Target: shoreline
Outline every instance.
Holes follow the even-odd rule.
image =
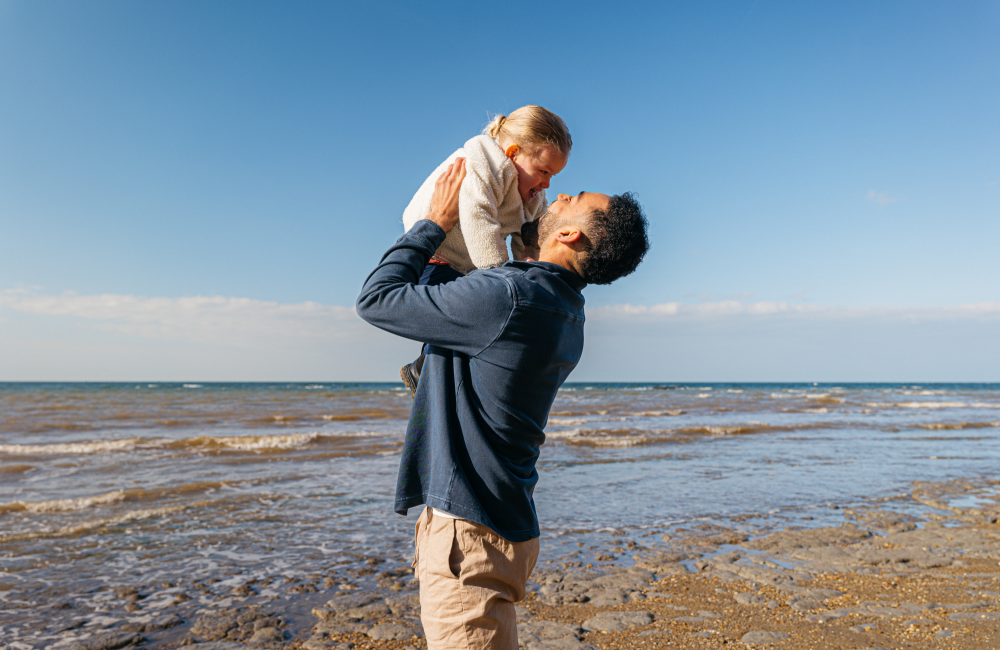
[[[579,550],[549,559],[544,552],[529,584],[529,595],[518,607],[519,638],[525,650],[585,650],[623,647],[666,648],[774,647],[779,648],[1000,648],[1000,481],[979,479],[913,484],[910,497],[839,509],[841,525],[830,525],[827,517],[815,527],[783,526],[769,514],[737,516],[713,522],[699,520],[646,530],[594,531],[580,534]],[[417,586],[407,563],[389,557],[327,557],[309,577],[278,589],[237,576],[209,583],[141,585],[107,594],[104,613],[75,612],[71,604],[51,603],[53,617],[74,614],[57,637],[38,647],[28,638],[3,640],[0,649],[51,647],[57,650],[114,650],[121,647],[166,648],[195,643],[191,650],[229,650],[277,648],[324,650],[427,648],[420,631]],[[112,615],[124,607],[127,618]]]
[[[958,481],[914,484],[913,501],[928,508],[921,515],[874,508],[844,512],[849,520],[840,526],[791,527],[756,538],[713,524],[691,525],[664,535],[652,546],[624,538],[621,545],[607,549],[609,555],[633,551],[634,566],[584,563],[577,560],[551,561],[536,570],[531,579],[536,586],[518,607],[519,641],[526,650],[582,650],[624,647],[661,648],[783,647],[788,648],[1000,648],[1000,481]],[[311,638],[298,645],[306,650],[365,648],[425,647],[419,639],[404,636],[414,628],[403,618],[381,620],[363,636],[340,627],[359,614],[377,610],[378,604],[358,605],[355,597],[336,597],[316,612],[320,620]],[[962,508],[948,504],[955,500],[969,504]]]

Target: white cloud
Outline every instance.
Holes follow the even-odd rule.
[[[873,189],[870,189],[866,195],[866,200],[870,201],[878,205],[883,206],[897,202],[897,198],[891,196],[885,192],[877,192]]]
[[[908,307],[896,306],[861,308],[834,307],[819,305],[806,305],[764,301],[750,303],[731,300],[696,304],[685,304],[674,302],[657,304],[648,306],[625,304],[592,308],[588,310],[588,320],[608,320],[624,317],[667,315],[676,316],[678,320],[708,320],[721,317],[769,315],[774,316],[821,316],[829,320],[879,318],[886,319],[933,320],[961,318],[976,316],[1000,315],[1000,302],[987,302],[954,306],[930,307]]]
[[[0,380],[141,380],[395,380],[399,366],[416,356],[419,345],[384,333],[360,320],[353,308],[308,302],[290,304],[231,297],[152,298],[123,295],[50,295],[24,289],[0,292]],[[623,304],[588,308],[584,358],[571,380],[727,381],[828,380],[921,380],[985,381],[1000,379],[1000,347],[993,343],[1000,318],[1000,302],[990,302],[944,307],[839,307],[772,301],[727,300],[697,304],[670,302],[652,305]]]
[[[1000,381],[1000,347],[994,343],[1000,319],[1000,302],[991,302],[943,307],[839,307],[781,302],[721,302],[698,304],[665,303],[651,306],[621,305],[588,309],[586,355],[574,375],[578,378],[631,381]]]
[[[311,302],[287,304],[243,298],[211,297],[152,298],[113,294],[91,295],[44,295],[25,290],[0,291],[0,308],[33,315],[77,318],[88,326],[112,332],[149,339],[176,340],[225,346],[250,348],[258,346],[265,338],[273,343],[286,339],[321,339],[342,334],[364,325],[356,315],[353,307],[332,306]]]
[[[391,336],[363,322],[352,308],[308,302],[287,304],[243,298],[203,296],[172,298],[119,295],[47,295],[27,290],[0,291],[0,344],[0,380],[237,380],[309,380],[339,381],[391,380],[402,364],[415,358],[420,349],[417,343]]]

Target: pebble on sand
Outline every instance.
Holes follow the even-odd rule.
[[[580,627],[548,621],[534,621],[525,623],[517,624],[519,645],[526,650],[593,650],[593,646],[583,641],[583,631]]]
[[[409,639],[415,636],[420,637],[424,635],[422,630],[408,627],[394,623],[382,623],[375,626],[367,632],[367,636],[375,640],[400,640]]]
[[[72,650],[115,650],[132,645],[137,645],[143,641],[142,637],[136,633],[130,632],[113,631],[96,634],[71,646]]]
[[[654,618],[651,613],[643,611],[638,611],[634,612],[603,612],[587,620],[583,623],[583,627],[588,630],[593,630],[607,632],[611,632],[620,631],[632,627],[647,625],[653,622]]]
[[[778,642],[789,638],[788,634],[774,632],[761,630],[747,632],[741,639],[741,643],[750,645],[753,644],[769,644]]]

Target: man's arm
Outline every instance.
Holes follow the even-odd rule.
[[[427,218],[420,221],[389,250],[366,281],[356,304],[357,313],[366,321],[380,328],[403,337],[452,349],[475,356],[493,341],[505,324],[513,303],[508,285],[502,278],[479,273],[437,286],[415,286],[432,253],[443,241],[447,231],[458,221],[458,197],[464,170],[463,159],[459,160],[437,180],[431,211]]]

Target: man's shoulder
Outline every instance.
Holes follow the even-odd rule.
[[[482,300],[495,300],[502,297],[514,298],[514,286],[510,276],[502,271],[503,267],[493,267],[486,269],[474,269],[464,276],[452,282],[464,282],[465,292],[472,291]]]
[[[528,307],[532,306],[558,312],[574,319],[582,320],[584,316],[584,299],[582,294],[567,275],[570,272],[555,265],[542,262],[526,262],[510,261],[501,266],[475,272],[502,280],[507,283],[515,304]]]

